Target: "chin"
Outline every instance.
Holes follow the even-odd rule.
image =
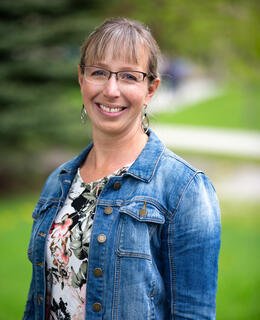
[[[122,136],[123,134],[127,134],[126,135],[130,132],[136,131],[137,127],[132,125],[131,126],[124,124],[112,123],[108,123],[110,124],[101,124],[99,127],[98,131],[102,132],[108,135],[114,136],[119,135],[117,136]],[[141,125],[140,123],[140,127],[141,129]]]

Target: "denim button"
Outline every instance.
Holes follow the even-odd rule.
[[[94,271],[94,275],[97,277],[99,277],[103,275],[102,269],[100,268],[95,268]]]
[[[93,304],[93,310],[96,312],[98,312],[102,309],[102,305],[99,303],[97,302]]]
[[[143,217],[144,216],[147,214],[146,205],[147,202],[145,201],[143,206],[139,211],[139,215]]]
[[[41,267],[42,266],[42,262],[38,263],[36,263],[36,266],[40,266]]]
[[[121,183],[118,181],[116,181],[113,186],[114,191],[115,190],[119,190],[121,187]]]
[[[36,299],[37,297],[38,305],[41,305],[41,300],[42,302],[43,298],[42,296],[37,296]]]
[[[143,208],[139,210],[139,215],[141,216],[145,216],[147,214],[147,210]]]
[[[104,243],[106,240],[106,236],[103,234],[99,234],[97,238],[97,239],[99,243]]]
[[[109,215],[110,214],[113,212],[113,208],[108,206],[108,208],[107,206],[104,210],[105,214]]]
[[[46,237],[46,233],[39,232],[38,235],[39,236],[40,236],[45,238]]]

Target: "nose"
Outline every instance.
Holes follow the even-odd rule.
[[[110,78],[107,81],[104,86],[103,93],[106,97],[112,98],[116,98],[120,96],[120,93],[119,84],[116,78],[116,76],[115,74],[111,74]]]

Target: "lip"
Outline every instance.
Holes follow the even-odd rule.
[[[95,103],[96,106],[98,111],[103,114],[110,117],[115,117],[120,115],[126,111],[127,107],[123,107],[118,105],[114,105],[102,104],[104,106],[110,109],[115,108],[123,108],[123,109],[117,112],[110,112],[106,111],[100,107],[100,104],[102,103]]]

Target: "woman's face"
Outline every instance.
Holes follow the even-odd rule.
[[[158,87],[159,79],[155,79],[152,84],[149,84],[147,77],[141,82],[135,84],[123,85],[116,78],[114,73],[104,85],[98,85],[86,80],[86,77],[78,70],[80,84],[83,101],[89,117],[92,123],[93,134],[104,133],[107,135],[121,135],[132,130],[142,132],[141,127],[141,114],[143,107],[147,104]],[[147,73],[148,69],[148,59],[145,50],[140,50],[138,64],[126,62],[123,58],[116,59],[107,54],[103,61],[96,61],[93,65],[115,72],[120,71],[139,71]]]

